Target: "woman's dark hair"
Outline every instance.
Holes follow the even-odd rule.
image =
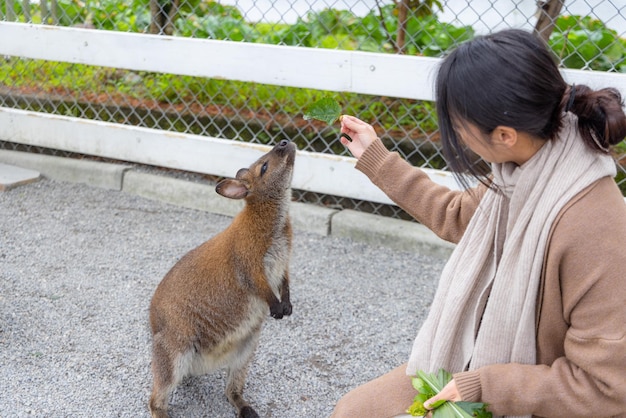
[[[608,147],[622,141],[626,135],[626,116],[623,111],[622,98],[616,89],[608,88],[595,91],[584,85],[569,86],[564,80],[552,54],[542,40],[530,33],[522,30],[510,29],[473,39],[460,45],[442,61],[436,81],[436,101],[443,152],[448,164],[462,184],[467,185],[467,181],[461,174],[468,174],[486,184],[487,167],[483,164],[477,164],[470,151],[463,145],[456,128],[464,123],[475,125],[482,133],[489,135],[497,126],[507,126],[545,140],[555,139],[563,125],[563,113],[568,110],[577,115],[579,130],[584,141],[593,149],[608,153]]]

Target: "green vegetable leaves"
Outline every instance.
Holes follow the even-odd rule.
[[[486,410],[486,404],[482,403],[459,402],[455,402],[454,404],[464,410],[470,416],[478,418],[492,418],[492,413]]]
[[[313,103],[306,111],[303,116],[305,120],[314,119],[320,120],[325,122],[329,125],[331,125],[339,119],[341,115],[341,107],[337,102],[337,101],[329,97],[327,97]],[[341,133],[340,136],[345,138],[350,142],[352,142],[352,138],[346,133]]]
[[[413,416],[424,416],[429,411],[423,406],[424,402],[439,393],[448,382],[452,379],[452,375],[441,368],[436,374],[429,374],[419,370],[416,377],[412,378],[412,385],[419,392],[414,399],[414,403],[408,408],[407,413]],[[432,418],[491,418],[492,414],[486,410],[486,403],[454,402],[442,400],[436,402],[431,405],[432,413]]]
[[[304,114],[304,120],[315,119],[326,122],[329,126],[338,120],[341,114],[341,106],[334,99],[327,97],[313,103],[306,111]]]

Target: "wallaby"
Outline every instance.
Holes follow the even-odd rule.
[[[235,178],[222,180],[216,186],[217,193],[231,199],[245,199],[245,206],[225,230],[183,256],[165,276],[156,289],[150,305],[150,323],[153,336],[153,353],[152,360],[153,386],[149,407],[153,417],[167,417],[169,395],[185,376],[203,374],[223,368],[227,370],[226,396],[242,418],[258,417],[257,413],[244,399],[242,394],[249,364],[256,349],[268,307],[271,317],[278,319],[293,312],[290,297],[288,267],[292,243],[292,231],[288,212],[291,198],[291,185],[296,149],[295,144],[283,139],[248,168],[239,169]]]

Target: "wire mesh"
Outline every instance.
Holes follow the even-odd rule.
[[[479,34],[509,27],[519,27],[534,30],[547,41],[563,68],[626,73],[626,4],[621,0],[544,0],[537,3],[533,0],[506,1],[502,0],[397,0],[230,0],[226,1],[174,0],[56,0],[26,1],[0,0],[0,20],[131,32],[320,48],[355,50],[439,57],[458,44]],[[153,73],[11,57],[0,57],[0,106],[16,108],[257,143],[271,143],[285,137],[295,141],[301,150],[348,155],[339,141],[336,128],[301,118],[307,106],[321,97],[331,96],[341,103],[344,112],[354,114],[373,124],[388,148],[399,153],[416,166],[443,169],[447,168],[440,151],[435,110],[432,102],[295,88],[195,77]],[[407,218],[398,208],[297,191],[297,199],[328,206],[348,207],[389,216]],[[619,167],[617,181],[626,196],[626,142],[613,149]],[[12,148],[11,143],[3,141],[0,148]]]

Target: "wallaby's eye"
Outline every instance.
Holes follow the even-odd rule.
[[[268,166],[268,162],[266,162],[262,165],[260,173],[261,176],[264,175],[267,170]]]

